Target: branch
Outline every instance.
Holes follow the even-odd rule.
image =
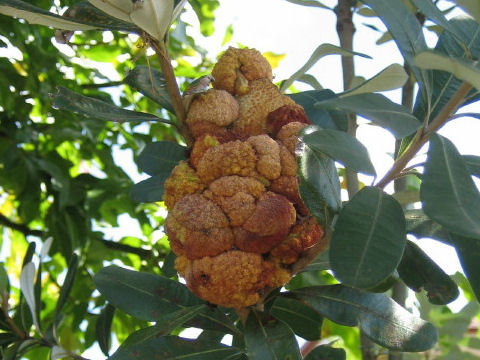
[[[141,258],[144,259],[148,259],[152,257],[153,257],[152,251],[146,249],[135,247],[128,245],[120,243],[102,239],[101,241],[103,245],[104,245],[108,248],[113,250],[120,251],[137,255]]]
[[[186,112],[175,76],[174,71],[167,53],[164,43],[151,39],[148,40],[156,53],[159,60],[166,84],[166,87],[170,97],[178,122],[178,127],[188,147],[193,146],[193,138],[186,124]]]
[[[30,229],[27,225],[14,222],[9,219],[5,216],[1,214],[0,215],[0,225],[2,225],[22,233],[26,236],[30,236],[29,235],[38,237],[42,238],[46,236],[46,234],[43,230]]]
[[[426,129],[420,128],[409,146],[406,150],[394,163],[392,167],[382,179],[378,182],[376,186],[382,189],[393,180],[401,173],[408,163],[417,153],[424,144],[426,144],[432,134],[436,133],[451,117],[462,103],[465,97],[473,87],[468,83],[464,82],[457,91],[439,113],[427,127]]]

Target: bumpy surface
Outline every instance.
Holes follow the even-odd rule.
[[[306,250],[323,240],[323,230],[305,207],[299,195],[295,151],[298,133],[309,121],[302,107],[280,93],[275,85],[271,83],[272,73],[268,63],[257,50],[229,48],[213,69],[214,88],[196,96],[188,109],[187,124],[195,139],[189,161],[178,164],[165,184],[164,200],[169,212],[165,226],[172,250],[177,255],[176,268],[180,275],[185,278],[187,286],[199,297],[212,303],[227,307],[241,308],[257,303],[267,287],[283,286],[291,277],[291,267]]]

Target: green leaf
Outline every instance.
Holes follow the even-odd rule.
[[[95,326],[95,331],[96,339],[103,353],[108,357],[111,344],[111,330],[112,324],[115,308],[108,303],[102,310],[97,318]]]
[[[372,94],[361,94],[321,101],[315,104],[317,108],[332,108],[358,114],[370,120],[374,123],[391,131],[398,140],[412,133],[419,128],[421,124],[415,116],[411,114],[407,108],[393,102],[384,96],[379,94]]]
[[[165,0],[161,1],[153,0],[144,0],[135,4],[129,14],[130,18],[136,25],[154,38],[159,41],[163,41],[170,26],[173,18],[174,4],[174,0]]]
[[[62,311],[63,307],[66,303],[72,289],[78,264],[78,258],[77,254],[73,253],[70,259],[66,275],[62,286],[60,290],[59,298],[58,298],[55,310],[55,318],[57,318]]]
[[[447,139],[439,135],[435,134],[430,137],[430,147],[423,175],[420,194],[424,212],[431,218],[453,233],[480,239],[480,195],[462,158],[453,144]]]
[[[450,242],[454,245],[463,270],[469,282],[478,301],[480,301],[480,261],[479,263],[480,255],[480,241],[476,239],[468,238],[451,233],[450,236]]]
[[[480,25],[473,20],[466,17],[459,17],[449,21],[457,30],[460,34],[462,42],[450,32],[444,31],[439,38],[435,51],[452,58],[477,59],[480,55]],[[443,71],[434,70],[430,71],[432,75],[431,103],[423,95],[419,94],[415,103],[414,112],[415,116],[421,120],[428,118],[430,122],[442,109],[456,92],[463,82],[450,73]],[[477,100],[479,97],[477,90],[472,90],[465,99],[461,106],[463,106]]]
[[[294,334],[290,328],[279,320],[274,319],[262,318],[260,313],[258,313],[254,310],[251,310],[247,319],[245,326],[244,335],[246,346],[247,356],[249,360],[275,360],[279,359],[300,360],[302,359]]]
[[[111,104],[109,104],[100,100],[84,96],[62,87],[57,87],[57,93],[53,95],[53,106],[61,109],[75,112],[87,117],[106,121],[125,122],[161,121],[166,123],[166,120],[163,120],[151,114],[126,110]]]
[[[148,341],[141,342],[133,348],[128,348],[124,351],[116,353],[109,359],[114,360],[131,360],[132,358],[145,359],[180,360],[214,360],[237,359],[243,352],[242,350],[234,347],[229,347],[216,343],[186,339],[175,336],[164,336],[160,337],[148,338]]]
[[[297,153],[299,166],[298,171],[300,179],[299,189],[302,199],[313,215],[320,219],[324,219],[325,215],[325,204],[334,212],[338,212],[342,206],[340,194],[340,183],[334,161],[323,154],[311,148],[300,139],[300,141]]]
[[[0,263],[0,301],[3,301],[8,298],[10,289],[10,285],[8,275],[6,271],[3,263]]]
[[[413,4],[418,8],[418,10],[428,18],[438,25],[439,25],[444,29],[450,32],[458,38],[456,39],[462,40],[461,34],[457,30],[454,24],[448,21],[445,16],[443,12],[434,4],[432,0],[412,0]]]
[[[0,0],[0,14],[2,14],[23,19],[32,24],[37,24],[56,28],[64,30],[89,30],[97,28],[96,24],[91,24],[88,22],[84,22],[80,20],[76,21],[68,20],[65,18],[20,0]]]
[[[345,350],[339,348],[335,348],[325,345],[320,345],[315,348],[310,352],[308,354],[303,360],[346,360],[346,355]]]
[[[87,0],[96,7],[110,16],[120,19],[125,22],[132,23],[132,21],[130,17],[130,13],[132,9],[132,4],[131,0]]]
[[[433,325],[414,316],[395,302],[385,294],[368,293],[341,285],[332,285],[297,289],[289,295],[298,299],[316,310],[325,317],[339,324],[349,326],[358,326],[374,342],[389,349],[408,352],[424,351],[433,347],[437,341],[437,332]]]
[[[127,74],[123,82],[130,86],[157,103],[170,112],[174,114],[174,111],[169,94],[168,94],[164,77],[162,71],[146,66],[137,66]]]
[[[270,313],[276,318],[287,324],[293,331],[297,335],[309,341],[314,341],[321,338],[321,330],[323,319],[315,310],[297,300],[283,297],[277,297],[270,310]]]
[[[457,285],[436,263],[413,242],[407,240],[407,245],[403,256],[398,268],[399,275],[408,287],[417,292],[423,289],[427,292],[427,297],[432,304],[440,305],[444,305],[453,301],[458,297],[459,293]]]
[[[307,6],[312,7],[317,7],[332,10],[331,8],[325,5],[319,1],[317,0],[286,0],[286,1],[299,5]]]
[[[387,67],[371,78],[367,80],[359,85],[340,94],[341,97],[355,95],[365,93],[369,93],[393,90],[402,87],[409,78],[408,74],[405,72],[404,67],[398,64],[392,64]]]
[[[142,202],[146,203],[153,202],[162,201],[164,193],[164,184],[166,180],[169,176],[171,172],[166,172],[160,175],[156,175],[133,185],[130,194],[131,198],[136,202]]]
[[[335,93],[330,90],[312,90],[286,95],[303,107],[308,117],[312,123],[326,129],[332,129],[346,131],[348,119],[342,113],[334,111],[329,111],[315,107],[315,103],[324,100],[337,97]]]
[[[362,0],[363,3],[371,7],[385,24],[390,33],[393,37],[402,55],[409,66],[417,81],[421,84],[422,92],[429,99],[431,80],[429,73],[414,66],[413,57],[418,53],[428,48],[424,38],[421,26],[415,15],[408,9],[402,0],[390,0],[387,2],[383,0]]]
[[[157,275],[133,271],[114,266],[108,266],[95,275],[94,280],[95,286],[112,305],[133,316],[148,321],[154,321],[163,317],[166,313],[170,313],[186,307],[190,307],[204,303],[190,292],[186,286],[176,281]],[[205,311],[196,320],[198,327],[206,328],[234,333],[238,331],[219,309]]]
[[[309,263],[307,267],[302,270],[302,272],[316,271],[323,270],[330,270],[329,256],[329,252],[328,249],[316,257],[313,261]]]
[[[303,75],[317,62],[322,58],[328,55],[332,55],[353,56],[355,55],[371,59],[371,57],[367,55],[356,52],[333,45],[331,44],[325,43],[318,46],[314,51],[306,63],[296,72],[288,79],[283,82],[280,88],[280,91],[283,92],[287,89],[299,78]]]
[[[342,209],[335,224],[335,228],[331,239],[330,250],[330,263],[336,278],[348,285],[361,288],[371,288],[384,280],[393,273],[400,261],[405,247],[406,238],[405,219],[401,205],[392,197],[376,187],[364,187]]]
[[[34,264],[31,261],[23,266],[20,276],[20,288],[24,297],[29,308],[36,328],[40,329],[38,322],[37,313],[37,306],[35,296],[34,285],[36,269]]]
[[[480,177],[480,156],[470,155],[463,155],[462,157],[469,170],[471,174],[475,176]]]
[[[140,154],[137,160],[137,166],[149,175],[161,175],[166,173],[170,174],[173,169],[181,160],[185,160],[186,147],[180,145],[174,142],[168,141],[159,141],[157,142],[149,143]]]
[[[478,90],[480,90],[480,70],[476,66],[476,61],[462,59],[460,58],[453,58],[434,51],[424,51],[415,56],[414,61],[417,66],[424,69],[430,69],[446,71],[452,73],[457,78],[473,85]]]
[[[303,142],[313,150],[317,152],[323,153],[342,164],[346,167],[356,172],[364,173],[368,175],[376,175],[375,169],[369,158],[368,152],[364,145],[347,133],[335,130],[319,129],[309,133],[302,138]]]
[[[173,277],[177,275],[177,272],[174,265],[175,264],[175,260],[177,256],[171,250],[165,257],[163,265],[161,269],[162,270],[162,274],[167,277]]]
[[[453,2],[457,4],[468,13],[475,19],[479,22],[480,22],[480,4],[475,0],[452,0]]]
[[[296,80],[296,81],[304,83],[309,85],[315,90],[323,90],[323,88],[322,86],[316,78],[312,75],[308,74],[304,74]]]
[[[424,210],[417,209],[413,210],[406,210],[405,215],[407,227],[407,233],[414,235],[417,239],[424,238],[432,238],[441,241],[445,242],[448,238],[448,234],[446,230],[439,224],[428,217],[423,211]]]

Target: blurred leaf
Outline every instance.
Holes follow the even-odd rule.
[[[457,78],[473,85],[478,90],[480,90],[480,71],[476,66],[476,61],[466,60],[459,58],[453,58],[434,51],[424,51],[415,56],[414,61],[415,65],[424,69],[430,69],[446,71],[452,73]]]
[[[453,2],[457,4],[468,13],[475,19],[479,22],[480,22],[480,6],[477,0],[452,0]]]
[[[335,348],[325,345],[320,345],[315,348],[310,352],[308,354],[304,359],[307,360],[346,360],[346,355],[345,350],[339,348]]]
[[[125,22],[132,23],[129,15],[132,9],[132,5],[131,0],[87,0],[96,7],[110,16],[120,19]]]
[[[285,58],[286,54],[276,54],[272,52],[268,51],[270,52],[265,52],[261,55],[265,58],[266,58],[270,65],[272,69],[273,69],[277,68],[279,63]]]
[[[175,268],[175,260],[177,256],[171,251],[165,257],[163,265],[161,269],[162,270],[162,274],[167,277],[173,277],[177,275],[177,272]]]
[[[66,350],[61,347],[62,346],[54,345],[51,350],[50,359],[51,360],[56,360],[70,357],[70,353]]]
[[[403,256],[398,268],[399,275],[408,287],[417,292],[423,289],[427,292],[427,297],[432,304],[440,305],[444,305],[453,301],[458,297],[459,293],[458,287],[452,279],[425,253],[413,242],[407,240],[407,245]]]
[[[462,158],[453,144],[447,139],[439,135],[433,134],[430,139],[430,147],[427,160],[422,178],[421,193],[420,193],[424,211],[429,217],[445,227],[449,231],[469,237],[480,239],[480,195]]]
[[[290,85],[304,74],[317,62],[322,58],[328,55],[359,56],[372,59],[370,56],[339,47],[335,45],[325,43],[318,46],[312,54],[307,62],[296,72],[288,79],[283,82],[280,88],[280,91],[283,92],[290,87]]]
[[[341,163],[346,167],[356,172],[364,173],[368,175],[376,175],[375,169],[369,158],[368,152],[364,145],[355,138],[348,134],[337,130],[320,129],[312,127],[316,131],[310,132],[301,138],[302,140],[308,147],[317,152],[322,153]]]
[[[370,120],[374,123],[391,131],[398,140],[412,133],[419,128],[421,124],[415,116],[410,113],[408,109],[401,105],[394,103],[383,95],[372,93],[366,93],[339,98],[324,100],[316,103],[315,106],[319,108],[332,108],[358,114]]]
[[[112,324],[115,308],[108,303],[102,310],[99,315],[97,319],[95,328],[96,338],[101,349],[104,354],[108,357],[111,344],[111,330]]]
[[[170,174],[172,170],[181,160],[185,160],[186,148],[174,142],[168,141],[160,141],[147,144],[147,145],[140,154],[137,160],[137,166],[149,175],[163,175],[166,173]]]
[[[480,257],[480,240],[465,237],[451,233],[450,238],[451,243],[454,245],[463,270],[473,290],[478,301],[480,301],[480,263],[478,260]]]
[[[246,321],[244,333],[247,355],[249,360],[272,360],[281,359],[298,360],[302,359],[295,336],[291,329],[280,321],[270,318],[262,318],[260,313],[258,313],[254,310],[251,310]]]
[[[357,326],[373,341],[382,346],[393,350],[411,352],[425,351],[433,347],[437,341],[437,332],[433,325],[414,316],[391,299],[385,294],[368,293],[341,285],[330,285],[317,287],[303,288],[293,291],[290,296],[298,299],[313,308],[325,317],[342,325],[351,326]]]
[[[133,5],[130,14],[130,18],[136,25],[154,38],[159,41],[163,41],[170,26],[173,18],[174,4],[174,0],[165,0],[161,1],[151,0],[142,0],[142,1]]]
[[[319,1],[317,0],[286,0],[286,1],[299,5],[307,6],[312,7],[317,7],[332,10],[331,8],[325,5]]]
[[[89,24],[88,22],[84,22],[80,20],[74,21],[68,20],[60,16],[20,0],[0,0],[0,14],[21,18],[32,24],[36,24],[53,27],[65,30],[88,30],[98,28],[93,24]]]
[[[298,162],[298,171],[300,179],[300,194],[302,199],[313,215],[320,219],[324,219],[325,215],[325,204],[334,212],[338,212],[342,206],[340,194],[340,183],[334,161],[323,154],[311,148],[300,139],[300,143],[297,150]]]
[[[434,221],[429,218],[423,211],[419,209],[413,210],[406,210],[405,215],[407,227],[407,233],[414,235],[417,239],[424,238],[432,238],[441,241],[447,241],[448,237],[448,233],[441,225]]]
[[[20,279],[20,286],[22,293],[24,296],[30,310],[35,325],[38,330],[39,326],[37,319],[37,305],[35,301],[35,294],[34,287],[35,275],[36,271],[34,263],[28,262],[22,269]]]
[[[10,285],[8,275],[6,271],[3,263],[0,263],[0,303],[3,303],[7,298],[8,300],[10,289]]]
[[[167,121],[147,113],[137,112],[123,109],[114,105],[109,104],[100,100],[84,96],[62,87],[57,87],[57,91],[53,96],[53,106],[62,109],[78,113],[84,116],[105,121],[124,122],[160,121],[164,122]]]
[[[110,266],[103,269],[95,275],[94,282],[97,288],[112,305],[133,316],[148,321],[154,321],[162,317],[166,314],[187,307],[198,305],[204,303],[190,292],[186,286],[176,281],[157,275],[132,271],[114,266]],[[238,331],[218,309],[212,310],[208,309],[196,319],[198,327],[234,333]]]
[[[48,256],[53,240],[53,238],[52,237],[48,237],[44,242],[41,249],[39,256],[40,261],[43,261],[46,256]]]
[[[164,184],[166,180],[170,175],[170,172],[167,172],[160,175],[156,175],[133,185],[130,194],[131,198],[136,202],[142,202],[146,203],[153,202],[162,201],[164,193]]]
[[[387,2],[380,0],[362,0],[363,3],[371,7],[386,26],[390,33],[393,37],[401,53],[421,87],[424,95],[429,99],[431,80],[429,73],[416,67],[413,62],[413,59],[416,54],[427,49],[427,45],[424,38],[421,26],[415,15],[408,9],[402,0],[391,0]]]
[[[67,273],[64,280],[62,287],[61,286],[59,297],[55,309],[55,319],[57,319],[67,301],[74,283],[75,275],[77,270],[78,264],[78,257],[74,252],[70,259],[68,266]]]
[[[412,0],[413,4],[417,7],[420,12],[435,23],[439,25],[444,29],[450,32],[458,38],[456,39],[462,40],[462,36],[457,30],[454,24],[448,21],[443,13],[432,0]]]
[[[462,155],[463,160],[467,166],[471,174],[475,176],[480,177],[480,156],[470,155]]]
[[[310,262],[306,268],[302,270],[306,272],[310,271],[329,270],[330,268],[329,257],[329,253],[328,249],[322,253],[315,258],[312,262]]]
[[[270,310],[270,313],[276,318],[287,324],[293,331],[297,335],[309,341],[314,341],[321,338],[321,330],[323,319],[315,310],[294,299],[282,297],[277,297]]]
[[[404,67],[398,64],[392,64],[387,67],[377,74],[372,77],[359,85],[348,90],[339,95],[342,97],[360,94],[365,93],[369,93],[393,90],[402,87],[408,79],[409,77],[405,71]]]
[[[146,66],[136,66],[133,70],[132,69],[124,79],[124,83],[130,86],[157,103],[170,112],[174,114],[174,111],[169,94],[167,92],[165,80],[161,71],[157,69]]]
[[[115,353],[110,359],[113,360],[130,360],[134,357],[143,359],[152,358],[164,359],[209,360],[237,359],[243,352],[242,350],[234,347],[228,347],[221,344],[194,340],[185,339],[175,336],[163,336],[161,337],[147,338],[147,340],[138,344],[132,349],[127,348],[123,351]]]
[[[344,284],[360,288],[371,288],[384,280],[393,273],[400,261],[405,247],[405,220],[402,208],[393,197],[374,187],[364,187],[342,209],[335,224],[335,228],[331,240],[329,252],[331,266],[336,278]]]
[[[347,121],[346,117],[339,114],[315,107],[315,104],[320,101],[336,97],[336,94],[329,90],[312,90],[286,95],[303,107],[308,117],[312,123],[327,129],[336,129],[346,131],[347,125]]]

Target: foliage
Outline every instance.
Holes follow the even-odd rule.
[[[295,276],[283,291],[273,290],[257,308],[237,310],[213,307],[195,297],[178,279],[173,267],[174,259],[164,235],[163,185],[174,166],[188,155],[189,139],[183,128],[182,102],[176,87],[184,89],[211,70],[211,61],[185,30],[191,26],[178,17],[187,1],[70,1],[35,1],[35,5],[19,0],[0,0],[0,47],[15,47],[23,55],[18,59],[0,57],[0,221],[3,246],[10,241],[11,253],[0,267],[0,358],[55,359],[66,357],[82,359],[80,354],[97,342],[104,355],[116,359],[160,357],[194,359],[302,359],[296,336],[323,343],[303,359],[344,359],[359,353],[348,344],[358,344],[357,327],[381,350],[440,353],[444,360],[480,347],[477,341],[464,337],[472,318],[478,313],[480,237],[480,195],[471,175],[478,176],[479,157],[461,155],[451,141],[435,133],[463,106],[478,101],[478,12],[469,1],[454,1],[474,17],[448,19],[433,0],[352,1],[350,11],[361,16],[381,18],[404,58],[407,71],[392,64],[372,78],[339,94],[319,87],[320,83],[305,72],[326,55],[359,56],[363,54],[329,44],[320,45],[301,68],[279,86],[303,107],[314,124],[299,134],[298,160],[301,197],[313,215],[322,223],[331,242],[329,251],[316,258],[315,248],[305,254]],[[351,171],[376,176],[376,169],[365,147],[353,135],[350,127],[354,113],[390,131],[401,144],[389,173],[342,203],[340,178]],[[424,252],[406,237],[430,237],[455,247],[466,276],[455,282]],[[386,293],[399,276],[414,291],[426,290],[427,298],[419,294],[421,320],[394,302]],[[212,34],[217,0],[191,0],[188,5],[198,15],[202,35]],[[421,210],[382,189],[403,175],[413,182],[412,190],[421,200]],[[411,110],[406,103],[399,105],[378,92],[416,83],[420,91]],[[117,162],[131,150],[139,169],[152,177],[133,180]],[[426,18],[442,29],[436,47],[429,50],[422,31]],[[430,146],[422,173],[412,174],[407,165],[426,142]],[[470,302],[457,316],[445,306],[459,295],[458,282]],[[109,234],[123,217],[128,217],[131,233],[115,240]],[[177,336],[188,326],[203,329],[196,340]],[[318,1],[295,1],[291,3],[340,13]],[[69,43],[77,57],[68,57],[50,39]],[[97,62],[109,66],[118,79],[111,79],[98,70]],[[299,81],[313,84],[314,90],[296,92],[294,86]],[[346,350],[327,340],[338,335]],[[158,56],[148,58],[143,54],[150,45]],[[201,60],[194,66],[187,61],[192,53]],[[175,60],[175,80],[169,60]],[[121,344],[113,353],[113,338]],[[63,16],[57,15],[64,6],[69,9]],[[56,30],[32,24],[51,25]],[[222,339],[230,334],[231,344]]]

